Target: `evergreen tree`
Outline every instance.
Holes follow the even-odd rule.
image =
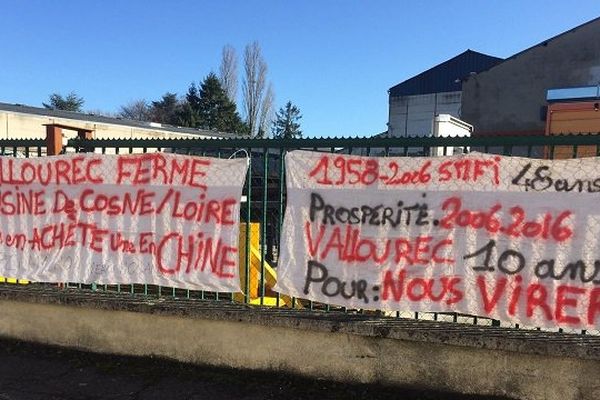
[[[281,108],[276,114],[276,118],[273,124],[272,131],[274,138],[282,139],[295,138],[302,138],[302,132],[300,129],[300,125],[298,121],[302,118],[299,108],[292,104],[289,100],[285,106]]]
[[[187,93],[184,101],[179,111],[179,125],[187,127],[199,127],[201,123],[199,113],[199,107],[200,99],[197,87],[196,87],[195,83],[191,83]]]
[[[199,121],[197,127],[225,132],[238,133],[242,134],[246,132],[246,128],[236,109],[236,105],[229,99],[218,78],[214,73],[210,73],[200,85],[199,95],[197,103],[193,102],[188,97],[188,103],[192,109],[197,104],[198,117]]]
[[[175,125],[179,125],[179,116],[181,105],[179,102],[175,93],[168,92],[163,95],[161,100],[157,101],[152,101],[151,108],[151,120],[155,122]]]
[[[65,97],[58,93],[54,93],[49,96],[49,103],[42,103],[44,107],[48,109],[69,111],[78,112],[82,112],[82,107],[84,103],[84,99],[73,92],[71,92]]]
[[[195,84],[195,83],[192,82],[189,87],[188,92],[186,95],[186,100],[191,107],[196,110],[199,109],[200,100],[200,96],[197,88]]]

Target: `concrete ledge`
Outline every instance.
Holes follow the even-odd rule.
[[[7,287],[0,288],[0,335],[20,339],[110,353],[158,356],[195,363],[262,370],[274,370],[343,381],[393,384],[464,393],[506,396],[525,399],[600,399],[600,338],[443,323],[329,313],[252,308],[228,303],[193,300],[159,300],[100,292],[84,292],[31,287]]]

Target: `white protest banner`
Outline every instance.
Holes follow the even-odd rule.
[[[355,308],[409,311],[457,312],[514,322],[529,326],[591,328],[600,328],[600,159],[542,160],[474,153],[455,157],[402,157],[374,158],[300,151],[293,151],[286,156],[287,206],[281,238],[282,245],[276,290],[289,295]]]
[[[0,275],[42,282],[69,282],[111,284],[153,284],[183,288],[233,292],[240,290],[238,259],[239,211],[242,187],[248,166],[247,159],[226,160],[161,153],[130,155],[102,155],[90,153],[27,159],[0,157]]]

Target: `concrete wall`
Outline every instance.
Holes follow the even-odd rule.
[[[475,134],[482,134],[498,132],[518,132],[544,134],[545,123],[540,114],[542,107],[546,105],[546,90],[552,88],[592,85],[600,84],[600,19],[590,23],[516,55],[489,70],[473,76],[463,83],[462,106],[462,119],[475,126]]]
[[[542,348],[557,344],[556,340],[538,341],[528,344],[525,334],[515,345],[523,345],[523,352],[502,350],[502,336],[494,330],[492,341],[485,338],[489,335],[479,326],[480,335],[474,335],[466,325],[463,337],[453,338],[452,324],[442,325],[423,321],[381,320],[331,314],[302,312],[286,317],[280,312],[255,310],[224,304],[220,309],[211,304],[202,312],[202,303],[195,302],[195,308],[181,300],[175,301],[171,311],[158,301],[129,300],[131,310],[126,310],[123,299],[111,299],[98,292],[96,300],[73,299],[73,303],[82,302],[89,306],[58,304],[50,304],[53,296],[57,302],[65,302],[70,295],[66,292],[33,296],[27,301],[10,300],[11,294],[4,292],[0,301],[0,336],[103,352],[145,356],[152,355],[184,361],[218,366],[293,373],[311,377],[353,382],[393,384],[442,391],[505,396],[522,399],[567,400],[600,398],[600,361],[595,355],[593,338],[585,342],[590,348],[573,351],[562,343],[562,354],[532,354]],[[586,357],[577,359],[576,354],[583,351]],[[458,339],[463,345],[449,344]],[[100,308],[88,307],[94,303]]]
[[[459,118],[461,103],[461,91],[420,95],[402,96],[389,96],[389,109],[388,132],[391,136],[396,136],[400,137],[409,136],[430,136],[432,133],[432,125],[434,117],[438,114],[450,114]]]

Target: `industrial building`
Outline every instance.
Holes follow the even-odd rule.
[[[469,76],[485,71],[502,61],[502,59],[484,54],[472,50],[468,50],[452,58],[396,85],[388,90],[389,98],[389,114],[387,135],[399,137],[414,136],[431,136],[435,117],[441,114],[447,114],[457,118],[461,118],[462,81]]]
[[[233,134],[198,129],[178,127],[156,123],[109,117],[91,114],[42,108],[16,104],[0,103],[0,139],[37,139],[46,137],[47,127],[53,125],[61,128],[64,136],[68,139],[86,132],[86,137],[97,139],[165,139],[188,138],[212,138],[229,137]]]
[[[518,53],[485,71],[468,77],[462,84],[462,107],[461,118],[474,126],[474,135],[544,135],[546,131],[548,109],[547,90],[578,87],[597,87],[600,83],[600,17],[590,21]]]
[[[468,50],[389,89],[389,112],[387,136],[432,136],[436,115],[448,114],[473,126],[473,135],[536,135],[555,134],[561,129],[566,133],[578,133],[583,130],[600,132],[599,125],[588,118],[586,123],[567,126],[563,123],[557,124],[558,114],[554,115],[553,124],[549,125],[553,113],[560,113],[561,117],[573,121],[575,108],[594,111],[594,105],[600,98],[590,94],[600,87],[600,19],[599,17],[518,53],[504,60],[500,58]],[[562,93],[561,99],[546,97],[554,93]],[[585,101],[584,105],[563,105],[575,101]],[[587,90],[585,97],[577,96],[577,90]]]

